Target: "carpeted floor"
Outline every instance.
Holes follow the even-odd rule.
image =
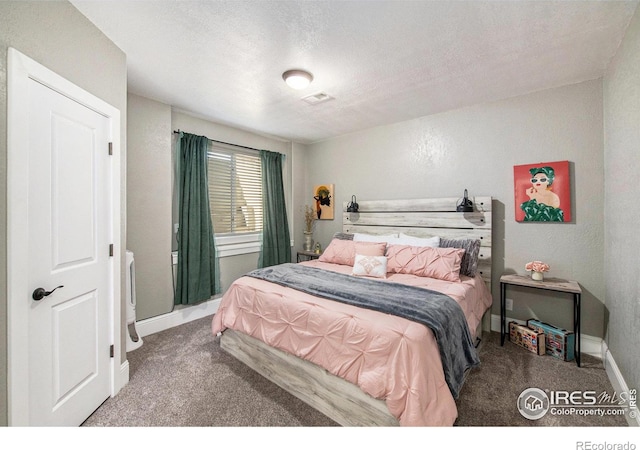
[[[211,334],[210,316],[144,338],[143,346],[127,355],[130,365],[130,381],[115,398],[109,398],[82,426],[114,426],[118,427],[169,426],[173,427],[196,426],[232,427],[237,426],[269,427],[298,426],[336,426],[334,422],[262,377],[220,349],[217,338]],[[560,361],[549,356],[537,356],[508,342],[501,348],[498,333],[485,333],[480,353],[481,367],[472,370],[468,375],[458,401],[458,426],[627,426],[625,418],[569,415],[556,417],[550,414],[534,422],[521,416],[516,407],[517,398],[524,389],[531,387],[553,390],[588,390],[612,393],[612,388],[600,361],[583,354],[583,367],[579,368],[573,363]]]
[[[627,426],[626,418],[619,416],[582,416],[577,414],[561,416],[548,413],[540,419],[534,421],[524,418],[517,409],[517,400],[524,389],[531,388],[538,388],[544,391],[594,391],[599,394],[605,392],[612,395],[613,389],[601,361],[589,355],[582,354],[580,368],[573,362],[565,362],[550,356],[538,356],[506,340],[504,346],[500,346],[500,334],[497,332],[485,333],[483,344],[480,351],[481,366],[470,371],[457,401],[459,415],[455,425],[462,426],[567,426],[578,427],[601,426]]]

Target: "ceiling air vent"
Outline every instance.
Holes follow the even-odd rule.
[[[302,100],[312,105],[314,105],[325,102],[334,98],[330,96],[327,93],[323,92],[318,92],[314,94],[312,94],[302,98]]]

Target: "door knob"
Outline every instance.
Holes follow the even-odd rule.
[[[56,290],[64,287],[62,285],[57,287],[50,291],[47,291],[43,288],[38,288],[34,290],[32,296],[33,300],[38,301],[51,294]]]

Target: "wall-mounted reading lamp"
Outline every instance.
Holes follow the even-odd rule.
[[[464,196],[462,200],[457,203],[456,207],[456,211],[459,212],[473,212],[473,203],[468,197],[467,189],[465,189],[464,192]]]
[[[347,212],[353,213],[357,213],[359,209],[359,206],[356,200],[356,196],[354,195],[352,195],[351,203],[350,201],[347,205]]]

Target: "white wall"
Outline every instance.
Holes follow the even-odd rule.
[[[338,208],[354,194],[361,200],[433,197],[461,197],[466,187],[471,195],[488,195],[494,197],[493,234],[493,314],[499,314],[499,277],[504,271],[525,274],[524,265],[535,258],[551,265],[550,276],[577,280],[583,288],[582,333],[602,338],[604,321],[603,212],[604,193],[603,160],[602,88],[601,79],[466,108],[372,129],[309,145],[307,155],[308,178],[305,184],[309,196],[314,184],[335,183],[335,203]],[[516,223],[513,187],[513,165],[560,160],[570,160],[573,194],[572,223]],[[540,295],[515,287],[508,296],[515,299],[512,317],[525,320],[533,316],[570,329],[574,326],[571,297],[561,298],[548,294]],[[333,233],[341,229],[341,217],[338,213],[334,221],[318,221],[315,235],[325,248]]]
[[[172,163],[171,144],[172,140],[171,117],[171,107],[139,96],[128,94],[128,101],[127,200],[127,225],[128,231],[127,248],[134,253],[136,274],[136,320],[149,318],[169,311],[173,308],[173,287],[171,253],[172,231]]]
[[[304,204],[311,204],[308,194],[307,187],[307,182],[309,170],[308,164],[307,151],[308,147],[304,144],[294,143],[292,145],[292,200],[292,215],[293,219],[290,224],[291,230],[291,239],[294,240],[294,253],[292,261],[295,261],[295,251],[303,248],[304,238],[303,232],[304,228]]]
[[[640,210],[637,205],[640,198],[640,149],[640,9],[632,19],[623,41],[604,78],[605,184],[605,202],[604,207],[605,241],[604,249],[606,284],[606,302],[609,318],[607,332],[607,344],[622,374],[630,388],[640,388],[640,278],[638,274],[640,239],[639,227],[640,221]]]

